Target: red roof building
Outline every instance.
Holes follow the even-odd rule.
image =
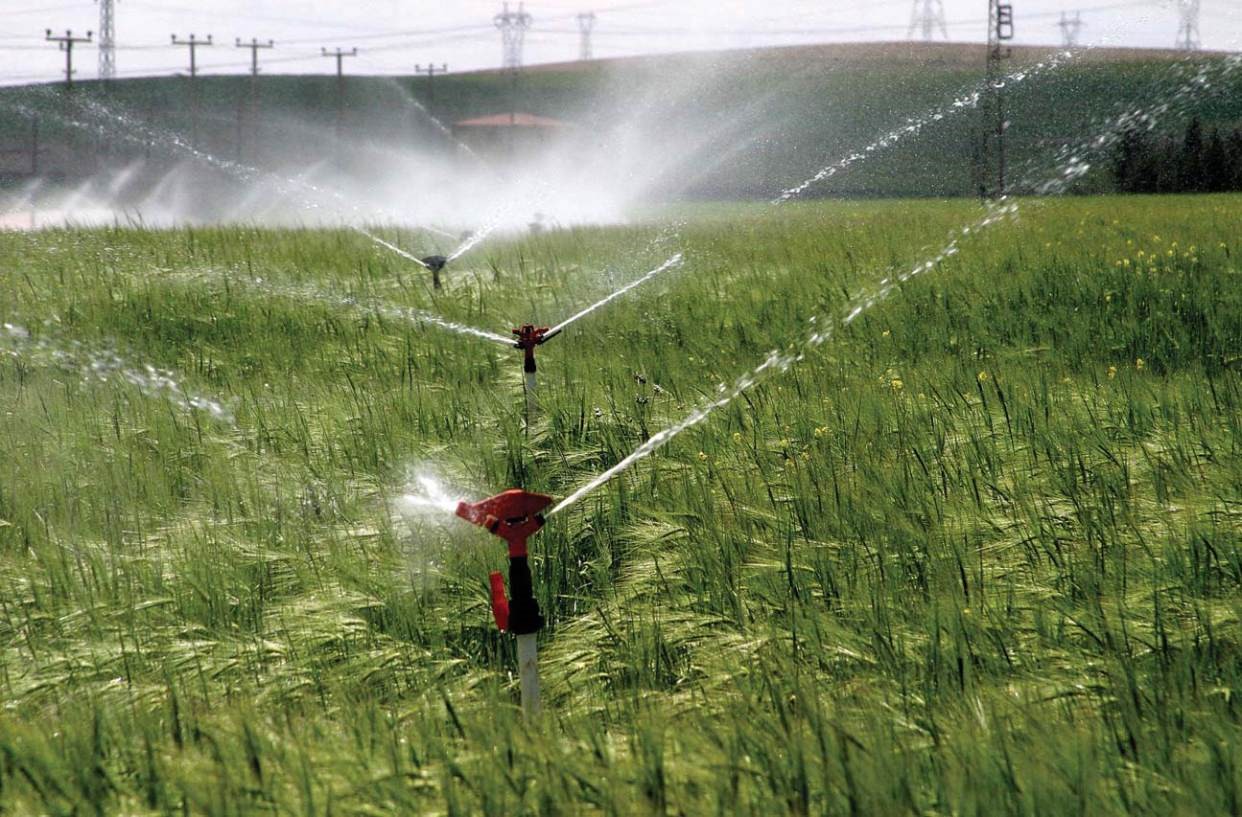
[[[509,112],[477,117],[454,122],[452,129],[454,137],[471,148],[481,153],[510,156],[539,148],[556,136],[573,128],[572,124],[555,119],[522,112]]]

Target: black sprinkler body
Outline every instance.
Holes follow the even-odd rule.
[[[436,290],[441,289],[441,280],[440,273],[444,269],[448,262],[448,258],[442,255],[431,255],[420,259],[421,263],[432,272],[433,278],[433,285]]]

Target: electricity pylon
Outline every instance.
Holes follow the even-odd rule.
[[[1176,45],[1177,49],[1187,51],[1200,51],[1200,0],[1178,0],[1179,20],[1179,26]]]
[[[914,0],[910,25],[907,37],[912,38],[916,30],[920,30],[924,41],[933,41],[937,28],[946,41],[948,36],[943,0]]]
[[[1068,48],[1072,48],[1077,47],[1081,31],[1084,25],[1081,19],[1081,12],[1075,12],[1073,18],[1063,11],[1058,25],[1062,33],[1063,45]]]
[[[503,2],[502,11],[493,18],[495,26],[502,32],[502,67],[509,69],[520,69],[522,65],[525,35],[533,21],[532,16],[524,11],[524,3],[520,2],[516,11],[511,11],[508,2]]]
[[[596,16],[594,12],[585,12],[577,15],[577,20],[580,36],[579,61],[587,61],[593,59],[592,35],[596,22]]]
[[[1014,38],[1014,24],[1013,5],[1006,0],[988,0],[987,98],[984,105],[985,122],[981,153],[981,171],[979,175],[979,190],[984,197],[1000,199],[1007,194],[1007,162],[1006,141],[1008,126],[1005,93],[1006,83],[1002,73],[1003,63],[1011,57],[1011,50],[1007,43]]]
[[[108,81],[114,79],[116,74],[114,0],[99,0],[100,10],[99,37],[98,36],[99,60],[98,74],[100,80]]]

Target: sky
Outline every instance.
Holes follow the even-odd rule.
[[[170,44],[171,35],[213,37],[214,46],[200,49],[197,62],[202,73],[236,73],[249,69],[249,51],[236,47],[236,39],[275,40],[275,48],[260,52],[260,67],[264,73],[323,73],[335,71],[335,61],[322,56],[321,48],[359,49],[344,65],[347,73],[410,74],[416,65],[447,65],[452,72],[497,67],[501,61],[501,38],[492,21],[502,3],[482,0],[116,0],[117,74],[122,77],[184,73],[188,67],[188,49]],[[914,0],[531,0],[524,5],[531,18],[523,53],[525,64],[571,61],[579,54],[578,14],[594,11],[596,18],[592,43],[595,57],[604,58],[688,50],[907,39]],[[1178,0],[1013,0],[1018,44],[1060,44],[1060,15],[1081,12],[1080,44],[1170,48],[1177,38]],[[47,28],[79,35],[99,29],[99,4],[93,0],[0,0],[0,84],[52,81],[63,77],[64,55],[44,39]],[[1237,0],[1201,0],[1201,45],[1208,49],[1242,51],[1242,3]],[[965,42],[985,39],[987,0],[942,0],[950,40]],[[98,51],[93,43],[75,48],[76,79],[93,79],[98,73]]]

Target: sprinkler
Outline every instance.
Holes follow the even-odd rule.
[[[553,503],[552,497],[513,489],[477,503],[459,502],[456,515],[487,530],[508,543],[510,597],[506,598],[503,578],[499,571],[490,573],[492,612],[498,629],[516,636],[522,708],[528,718],[538,715],[540,708],[540,694],[537,667],[537,634],[544,624],[533,590],[528,558],[527,540],[544,526],[545,520],[541,512]]]
[[[432,272],[434,289],[438,290],[442,288],[440,274],[448,262],[448,258],[442,255],[431,255],[418,259],[426,268]]]
[[[536,375],[537,370],[534,349],[561,333],[561,328],[538,327],[528,324],[510,331],[518,338],[513,346],[524,351],[525,392],[526,390],[528,421],[531,416],[535,407]]]

